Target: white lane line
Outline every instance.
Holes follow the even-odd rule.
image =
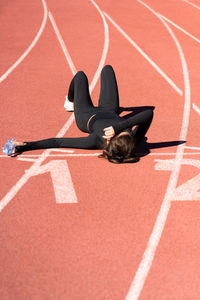
[[[9,191],[1,200],[0,203],[0,212],[4,209],[7,204],[13,199],[18,192],[26,183],[31,177],[35,170],[37,168],[43,163],[50,153],[51,151],[51,149],[46,149],[41,155],[25,173]],[[56,137],[61,137],[69,128],[73,122],[74,120],[73,113],[70,117],[59,132]]]
[[[20,158],[17,158],[17,160],[30,162],[34,162],[38,159],[37,158],[33,159],[35,158],[22,157],[18,157]]]
[[[168,214],[171,206],[171,202],[173,198],[175,191],[179,175],[181,163],[184,153],[184,144],[177,146],[177,150],[172,171],[170,177],[166,193],[151,234],[148,243],[137,271],[126,298],[126,300],[136,300],[138,299],[143,288],[144,284],[149,272],[152,265],[153,260],[164,229]],[[149,10],[161,21],[168,31],[175,43],[179,53],[181,61],[183,72],[185,91],[185,97],[184,110],[181,130],[180,135],[180,140],[186,140],[187,133],[188,129],[190,112],[190,87],[189,76],[186,61],[181,47],[176,37],[171,29],[161,16],[152,9],[142,1],[138,0],[138,2],[145,6]]]
[[[51,157],[60,157],[64,158],[71,157],[94,157],[99,155],[102,153],[98,152],[100,153],[88,154],[53,154],[45,155],[46,158]],[[147,155],[144,154],[146,153],[136,153],[139,155],[146,156],[144,157],[153,156],[175,156],[176,154],[176,152],[162,153],[158,153],[154,152],[156,153],[151,153]],[[31,160],[31,157],[39,158],[43,155],[42,154],[38,155],[21,155],[16,159],[19,160],[25,160],[25,159],[30,157]],[[184,155],[200,155],[200,152],[184,152],[183,156]],[[187,147],[185,146],[186,149],[196,150],[200,150],[200,147]],[[8,156],[4,155],[0,155],[0,158],[12,159]],[[35,159],[32,160],[35,161]]]
[[[129,42],[148,62],[152,65],[155,69],[170,85],[178,94],[182,96],[183,94],[182,90],[169,78],[153,60],[137,45],[125,32],[108,14],[104,12],[104,14],[107,18],[114,26]]]
[[[48,15],[54,30],[56,34],[56,36],[59,42],[64,54],[66,59],[69,64],[72,71],[73,75],[75,75],[77,71],[74,65],[71,57],[68,51],[65,43],[55,22],[55,21],[51,12],[49,11]]]
[[[57,152],[70,153],[74,153],[74,150],[63,149],[59,148],[53,148],[51,149],[53,152]]]
[[[178,25],[167,18],[161,14],[159,15],[169,23],[178,29],[191,38],[197,42],[200,43],[200,39],[197,38],[188,32]]]
[[[200,109],[197,105],[193,104],[192,105],[193,109],[200,115]]]
[[[96,4],[94,0],[90,0],[91,2],[95,7],[99,13],[102,19],[104,27],[104,34],[105,40],[103,49],[102,53],[102,57],[100,63],[96,72],[91,83],[90,88],[90,94],[96,84],[99,77],[105,61],[106,59],[107,54],[109,45],[109,32],[108,25],[104,16],[98,5]]]
[[[19,65],[30,52],[31,51],[38,41],[41,35],[44,30],[46,24],[47,18],[47,6],[45,0],[42,0],[42,2],[44,10],[44,14],[41,26],[37,34],[34,39],[30,45],[27,49],[13,65],[0,77],[0,83],[7,78],[12,71]]]
[[[200,150],[200,147],[197,147],[185,146],[185,149],[198,150]]]
[[[49,155],[52,150],[50,149],[46,149],[41,155],[25,173],[9,191],[1,200],[0,203],[0,213],[4,208],[14,197],[30,178],[35,171],[45,160]],[[63,137],[64,135],[70,127],[74,120],[74,113],[73,113],[58,133],[56,137]],[[106,57],[104,53],[103,54],[100,60],[99,64],[104,64],[106,59]],[[68,63],[71,69],[72,73],[73,75],[75,70],[74,71],[73,65],[69,60]],[[100,72],[99,68],[97,68],[98,72],[97,71],[100,77]],[[106,39],[104,36],[104,46],[106,42]],[[68,55],[65,59],[69,59]],[[61,41],[58,38],[59,42]]]
[[[64,158],[71,157],[95,157],[99,155],[101,153],[95,153],[93,154],[65,154],[61,155],[63,154],[57,155],[49,155],[46,157],[55,157],[53,158],[58,157]],[[37,159],[35,158],[36,159],[29,158],[25,156],[23,157],[19,157],[18,160],[29,161],[34,161]]]
[[[109,44],[109,31],[107,23],[103,14],[99,7],[95,2],[94,0],[90,0],[99,13],[102,19],[104,27],[104,45],[100,62],[96,72],[91,83],[89,89],[91,94],[97,82],[102,69],[105,62],[108,50]],[[66,47],[62,37],[60,33],[53,17],[52,13],[49,10],[49,18],[55,31],[59,41],[64,53],[67,60],[70,64],[70,65],[73,70],[73,71],[74,76],[76,72],[77,72],[75,67],[70,56],[68,51]]]
[[[199,6],[195,4],[190,2],[191,1],[186,0],[182,0],[185,2],[189,4],[199,10],[200,10],[200,7]]]
[[[167,155],[165,156],[170,155],[176,155],[176,153],[152,153],[148,155],[155,155],[153,156],[158,155],[158,156],[161,155]],[[185,156],[190,155],[200,155],[200,152],[184,152],[183,154],[184,156],[187,155]]]
[[[18,156],[17,159],[18,160],[20,160],[20,158],[27,158],[31,157],[29,158],[35,157],[35,158],[43,156],[47,157],[45,158],[52,157],[70,157],[87,156],[95,156],[101,154],[100,151],[99,153],[89,154],[70,154],[72,153],[66,154],[68,153],[64,154],[50,154],[46,155],[40,154],[23,154]],[[13,159],[13,160],[17,158],[12,158],[6,155],[0,155],[0,158],[4,158]]]

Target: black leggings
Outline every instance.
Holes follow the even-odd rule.
[[[68,94],[68,99],[74,102],[74,111],[76,123],[79,129],[84,132],[88,132],[87,125],[89,118],[93,115],[98,112],[107,111],[115,111],[117,114],[119,110],[119,102],[118,89],[115,74],[113,69],[110,65],[106,65],[101,72],[101,83],[100,94],[99,98],[98,107],[94,107],[89,92],[88,81],[87,77],[83,71],[80,71],[75,75],[70,84]]]

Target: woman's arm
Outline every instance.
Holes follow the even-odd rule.
[[[115,134],[117,134],[124,130],[128,128],[131,128],[136,125],[144,125],[149,123],[152,119],[153,115],[153,111],[151,110],[145,110],[131,117],[126,120],[123,120],[117,124],[113,125],[114,130]]]
[[[88,149],[92,149],[97,148],[96,141],[96,136],[92,134],[87,137],[73,138],[53,138],[36,141],[30,142],[23,142],[26,144],[21,146],[16,146],[16,153],[21,153],[26,151],[42,149],[55,148],[71,148]]]

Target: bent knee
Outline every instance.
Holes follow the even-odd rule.
[[[84,77],[86,77],[87,78],[86,74],[82,71],[78,71],[75,76],[75,78]]]
[[[83,71],[78,71],[75,76],[74,78],[77,85],[77,83],[84,83],[88,84],[88,79],[86,75]]]
[[[112,71],[113,73],[113,67],[110,65],[105,65],[102,70],[103,71]]]

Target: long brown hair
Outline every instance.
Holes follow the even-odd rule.
[[[122,135],[113,137],[110,141],[108,145],[106,145],[104,151],[103,149],[103,153],[98,156],[100,158],[104,158],[113,163],[134,163],[139,161],[139,157],[134,156],[134,151],[136,146],[136,142],[135,138],[132,135],[128,134],[126,135]]]

